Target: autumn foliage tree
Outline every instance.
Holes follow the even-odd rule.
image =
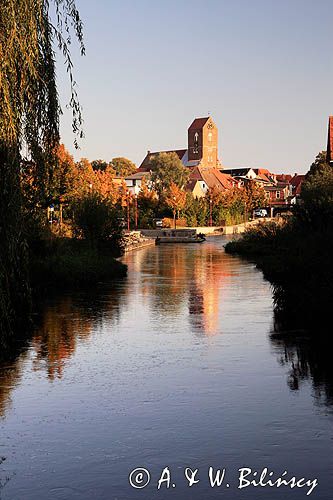
[[[247,212],[250,212],[257,208],[263,207],[267,202],[267,197],[264,188],[254,181],[250,179],[245,185],[243,189],[242,188],[244,202]]]
[[[186,204],[186,192],[179,187],[178,185],[173,182],[171,182],[165,201],[166,205],[171,209],[173,213],[174,223],[174,228],[176,228],[176,213],[183,209]]]

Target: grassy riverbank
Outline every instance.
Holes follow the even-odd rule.
[[[112,247],[106,244],[100,248],[90,246],[86,241],[66,238],[58,238],[53,241],[48,241],[39,247],[38,251],[34,251],[30,260],[30,269],[31,285],[34,295],[45,290],[51,291],[52,290],[74,289],[96,285],[101,282],[107,282],[117,278],[125,276],[127,272],[127,266],[116,259]]]
[[[333,267],[332,263],[333,241],[332,232],[329,227],[311,231],[298,221],[294,219],[284,224],[278,224],[274,222],[261,224],[254,228],[249,229],[239,240],[230,242],[225,247],[227,253],[240,255],[256,263],[273,286],[273,294],[276,316],[279,321],[287,320],[289,325],[297,327],[315,327],[321,330],[325,327],[325,322],[329,317],[333,294]]]

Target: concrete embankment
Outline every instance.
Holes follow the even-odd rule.
[[[251,221],[240,224],[235,225],[225,226],[222,228],[223,230],[222,234],[228,235],[244,233],[247,229],[256,225],[261,222],[266,222],[274,220],[275,219],[267,218],[259,218]]]
[[[130,251],[142,248],[153,245],[155,245],[155,237],[148,237],[143,234],[143,232],[139,231],[132,231],[130,232],[125,234],[124,239],[124,249],[125,253],[129,252]]]
[[[177,229],[189,229],[196,230],[197,234],[201,233],[207,236],[230,235],[235,234],[239,234],[244,233],[246,229],[255,225],[263,221],[268,221],[273,220],[268,218],[259,218],[245,223],[227,226],[215,226],[193,227],[182,227]],[[158,229],[142,229],[141,234],[149,238],[155,238],[161,236],[162,228]]]
[[[180,227],[176,228],[179,230],[183,229],[190,230],[196,230],[197,234],[201,233],[207,235],[219,234],[223,234],[223,227],[217,226],[210,227],[208,226],[206,227]],[[159,228],[161,229],[145,229],[141,230],[141,233],[145,236],[150,238],[154,238],[159,237],[161,236],[163,232],[163,228]],[[169,230],[173,228],[165,228],[165,230]]]

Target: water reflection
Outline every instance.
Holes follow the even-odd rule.
[[[300,390],[305,382],[311,381],[316,402],[320,405],[331,408],[333,404],[333,367],[331,349],[328,341],[320,337],[317,332],[292,331],[288,333],[276,331],[270,337],[272,345],[278,356],[278,362],[283,366],[288,367],[287,382],[289,387],[292,391],[296,391]]]
[[[13,478],[3,490],[3,500],[22,499],[29,500],[111,498],[136,499],[137,493],[128,487],[128,472],[140,464],[152,465],[155,473],[168,464],[180,472],[183,465],[227,467],[232,471],[245,464],[255,467],[270,466],[278,471],[298,467],[299,474],[318,475],[324,485],[329,485],[329,453],[333,443],[328,438],[331,419],[314,407],[312,393],[319,404],[332,408],[332,369],[327,346],[296,332],[287,335],[277,330],[269,337],[272,314],[270,287],[253,265],[224,254],[224,240],[217,238],[200,245],[151,247],[127,255],[124,259],[129,265],[128,277],[110,288],[54,298],[45,303],[28,346],[0,367],[0,454],[7,457],[0,470],[0,483],[7,473]],[[202,485],[202,490],[177,489],[177,498],[206,499],[217,499],[220,493]],[[228,500],[243,498],[236,489],[223,494]],[[153,487],[144,498],[165,498]],[[245,495],[248,500],[265,498],[257,492]],[[282,499],[281,492],[269,493],[271,500]],[[304,493],[293,491],[290,499],[299,500]],[[312,463],[311,458],[325,455],[325,461]],[[320,500],[328,498],[324,490]],[[290,391],[285,383],[286,371]]]
[[[24,362],[26,357],[26,353],[21,353],[21,355],[11,363],[5,363],[3,362],[0,366],[0,417],[2,417],[10,406],[11,400],[11,394],[12,390],[16,387],[20,380],[22,375],[23,371]]]
[[[32,369],[36,372],[41,371],[46,374],[49,380],[61,379],[66,365],[74,354],[78,346],[88,340],[92,333],[103,326],[103,321],[118,321],[120,313],[120,299],[122,295],[119,290],[119,286],[115,285],[102,290],[96,289],[75,294],[52,298],[43,304],[40,311],[35,316],[35,328],[34,333],[28,345],[17,345],[8,352],[8,361],[3,361],[0,365],[0,416],[4,415],[6,410],[10,407],[11,400],[10,396],[12,391],[19,383],[24,373],[24,365],[29,353],[32,360]],[[121,285],[121,290],[126,290],[126,278]]]
[[[189,319],[193,328],[208,335],[213,335],[219,330],[219,325],[221,294],[232,278],[238,274],[234,258],[224,253],[222,246],[207,242],[204,246],[192,245],[171,245],[153,252],[149,248],[139,253],[134,260],[134,266],[137,271],[143,273],[144,277],[141,284],[141,294],[151,298],[151,308],[159,312],[167,320],[182,312],[189,314]],[[132,256],[126,258],[133,265]],[[184,311],[184,304],[187,304],[187,311]]]

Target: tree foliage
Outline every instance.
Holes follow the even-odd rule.
[[[120,177],[124,177],[132,174],[136,172],[137,168],[135,164],[130,160],[124,157],[116,157],[114,158],[113,158],[111,163],[112,167],[117,175]]]
[[[108,200],[104,198],[98,193],[94,192],[87,195],[78,200],[74,207],[74,226],[77,233],[88,241],[91,246],[95,247],[106,241],[110,241],[119,245],[121,238],[121,229],[117,217],[117,213],[113,204]]]
[[[183,209],[185,207],[186,201],[186,195],[185,191],[184,191],[173,182],[172,182],[169,189],[168,193],[165,199],[165,201],[168,207],[172,209],[173,212],[179,211]]]
[[[332,168],[328,162],[327,164],[327,160],[326,151],[322,151],[320,152],[319,152],[315,159],[315,160],[311,165],[309,170],[306,175],[305,179],[308,180],[314,175],[318,173],[319,174],[327,172],[330,172]]]
[[[151,181],[153,188],[161,199],[162,194],[168,192],[172,183],[176,184],[178,187],[182,188],[185,186],[189,176],[189,171],[184,166],[176,153],[172,152],[173,153],[160,153],[152,157],[150,161],[151,177]]]
[[[244,185],[243,191],[243,198],[246,209],[249,212],[257,208],[259,208],[265,205],[267,201],[267,197],[264,188],[254,181],[250,180]]]
[[[311,169],[302,185],[301,197],[302,205],[297,209],[297,214],[303,222],[305,221],[316,228],[333,227],[333,167],[324,162]]]
[[[19,319],[24,319],[28,313],[29,290],[27,277],[25,231],[22,215],[22,200],[20,168],[21,164],[20,155],[23,145],[28,154],[28,158],[36,167],[34,175],[40,198],[44,199],[52,178],[52,163],[50,159],[59,141],[59,123],[60,107],[56,84],[55,57],[55,43],[64,57],[70,81],[71,93],[70,106],[73,113],[73,131],[81,136],[82,118],[72,71],[73,66],[69,49],[73,31],[84,54],[82,25],[74,0],[7,0],[1,2],[0,19],[0,213],[0,337],[4,338],[17,324]],[[52,5],[55,10],[54,15],[49,11]]]
[[[100,160],[95,160],[91,161],[91,165],[93,169],[94,170],[98,170],[105,171],[109,166],[110,168],[111,164],[103,160],[99,159]]]

